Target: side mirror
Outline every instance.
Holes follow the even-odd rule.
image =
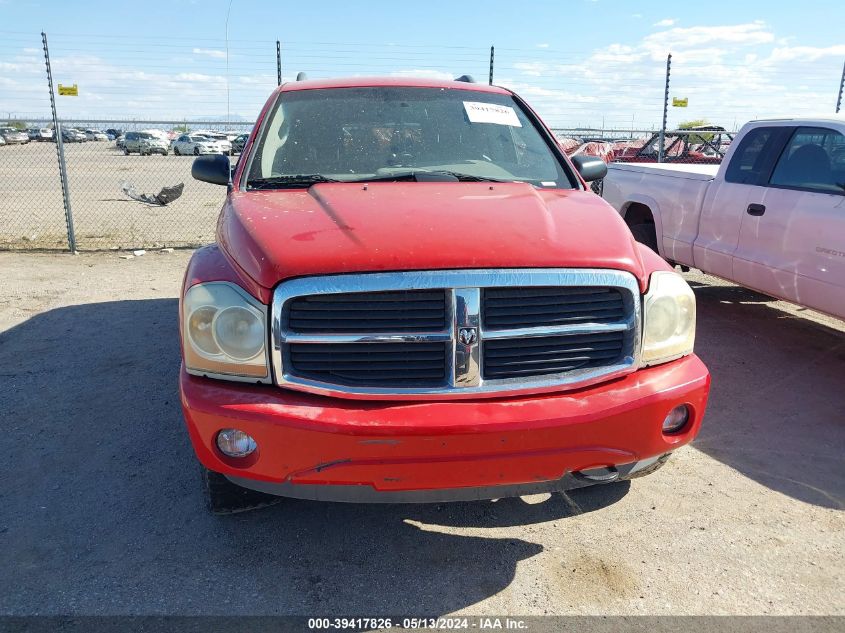
[[[227,185],[230,183],[231,175],[231,168],[229,159],[227,156],[219,154],[198,156],[193,163],[191,172],[194,179],[212,184]]]
[[[590,182],[604,178],[607,173],[607,165],[603,160],[597,157],[585,155],[578,155],[570,157],[577,171],[586,182]]]

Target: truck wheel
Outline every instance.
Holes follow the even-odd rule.
[[[647,246],[656,253],[658,253],[657,239],[654,224],[637,224],[629,227],[636,241]]]
[[[129,149],[128,148],[124,148],[124,155],[128,156],[130,153]]]
[[[231,482],[221,474],[202,467],[202,478],[204,492],[208,509],[215,515],[222,515],[233,514],[277,504],[282,501],[281,497],[275,496],[241,487]]]
[[[645,468],[630,475],[620,478],[620,480],[631,480],[649,475],[655,472],[664,466],[671,456],[671,452],[663,455],[654,463]]]

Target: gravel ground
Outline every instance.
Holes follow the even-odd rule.
[[[711,402],[700,437],[655,475],[630,482],[558,495],[488,502],[409,506],[370,506],[287,501],[271,508],[225,518],[209,516],[202,503],[198,470],[181,419],[178,401],[177,293],[189,251],[122,260],[114,252],[73,256],[0,253],[0,413],[6,429],[0,473],[0,554],[5,572],[0,575],[0,614],[310,614],[367,615],[402,614],[845,614],[845,467],[845,324],[698,274],[689,274],[699,301],[698,352],[714,374]]]

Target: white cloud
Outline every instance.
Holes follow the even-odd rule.
[[[802,46],[775,48],[769,58],[769,61],[783,62],[786,61],[816,61],[824,57],[836,57],[841,58],[845,57],[845,45],[836,45],[827,47],[820,47]]]
[[[441,80],[450,80],[454,79],[461,73],[451,73],[427,69],[408,69],[391,72],[389,76],[400,77],[414,77]]]
[[[659,21],[653,24],[653,26],[658,27],[668,27],[673,25],[677,22],[675,21],[677,20],[668,18]]]
[[[549,48],[549,44],[547,43],[541,43],[536,45],[537,48]]]
[[[773,34],[761,20],[748,23],[733,25],[711,26],[677,27],[664,31],[648,35],[642,41],[641,46],[650,53],[653,59],[664,58],[667,52],[689,51],[709,45],[729,45],[733,48],[753,46],[773,42],[775,38]]]
[[[193,54],[207,56],[216,59],[225,59],[227,55],[225,50],[198,48],[192,49]]]

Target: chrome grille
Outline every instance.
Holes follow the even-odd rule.
[[[495,395],[509,393],[531,393],[579,387],[633,371],[639,363],[640,301],[638,283],[632,274],[620,271],[572,269],[511,269],[505,270],[435,271],[340,275],[297,279],[279,284],[274,296],[272,333],[275,380],[281,386],[329,395],[391,398]]]

